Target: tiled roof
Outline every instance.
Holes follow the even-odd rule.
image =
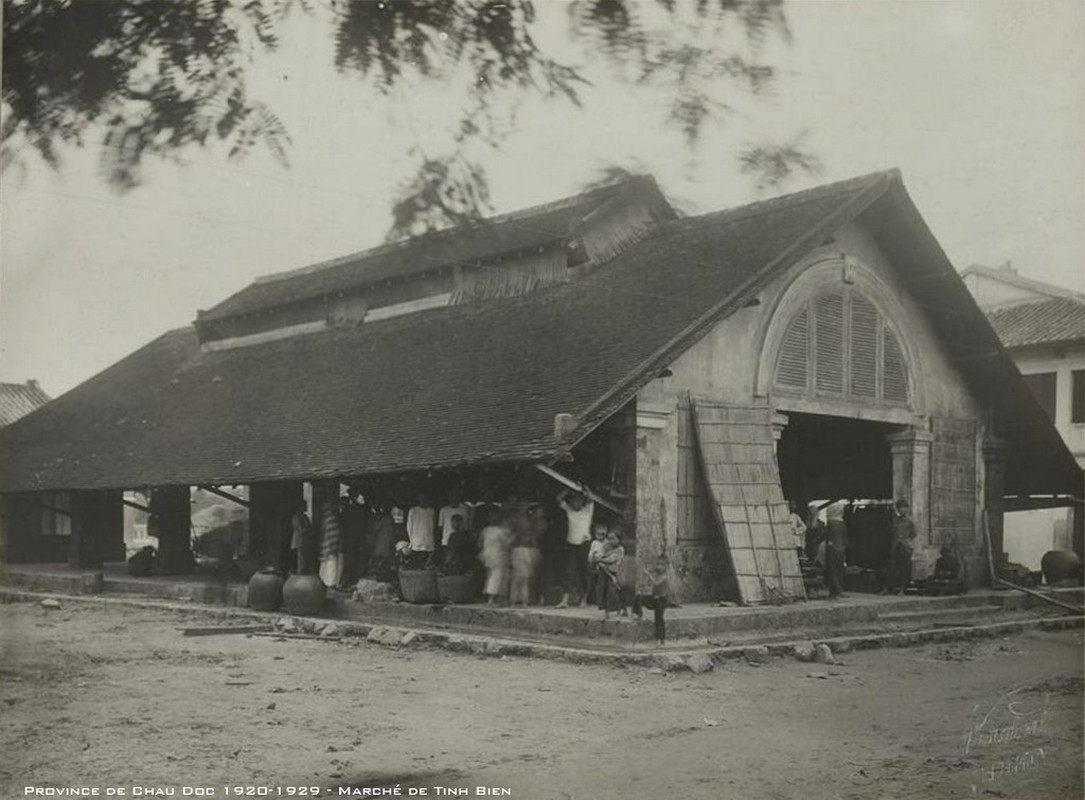
[[[726,211],[660,223],[643,240],[578,279],[523,296],[452,306],[230,350],[202,351],[194,327],[172,331],[0,433],[0,491],[121,488],[176,484],[226,484],[357,475],[497,462],[553,460],[634,397],[636,392],[721,319],[741,307],[770,281],[859,215],[893,260],[906,291],[911,291],[974,393],[1004,421],[1011,449],[1006,490],[1017,494],[1079,491],[1082,474],[903,188],[899,172],[878,173]],[[553,420],[558,413],[573,414],[577,426],[569,435],[556,439]]]
[[[654,233],[607,264],[574,281],[524,296],[449,307],[232,350],[202,352],[193,328],[171,331],[55,401],[33,418],[0,434],[0,488],[117,488],[161,484],[232,483],[274,479],[343,475],[470,463],[551,458],[570,445],[554,437],[555,414],[574,413],[584,424],[630,398],[650,361],[691,334],[745,283],[769,265],[787,266],[837,226],[839,211],[888,181],[886,172],[740,208],[661,224]]]
[[[1036,345],[1075,342],[1085,342],[1085,301],[1072,298],[1059,298],[1044,301],[1019,304],[990,311],[987,316],[1005,347],[1014,348]]]
[[[6,426],[25,416],[50,400],[49,396],[34,382],[29,382],[25,384],[13,383],[0,383],[0,426]]]
[[[482,220],[477,223],[436,232],[367,250],[296,270],[259,278],[251,284],[200,315],[200,321],[213,321],[286,305],[308,299],[329,296],[379,282],[394,276],[399,277],[547,244],[569,237],[583,218],[606,202],[627,192],[645,194],[650,202],[666,204],[653,179],[648,176],[635,176],[624,181],[546,204]]]

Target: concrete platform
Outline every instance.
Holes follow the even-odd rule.
[[[239,579],[232,579],[213,575],[152,576],[139,578],[128,575],[125,562],[107,563],[101,571],[74,571],[65,564],[32,564],[0,565],[0,586],[4,586],[38,592],[51,592],[74,595],[87,594],[122,594],[198,603],[243,607],[247,606],[247,585]]]
[[[667,637],[677,647],[725,646],[825,638],[831,635],[865,636],[927,629],[974,626],[1048,616],[1066,616],[1066,612],[1020,592],[983,589],[956,597],[887,596],[853,593],[840,600],[815,600],[787,605],[745,608],[696,603],[667,611]],[[326,618],[368,624],[496,637],[523,641],[623,651],[637,650],[654,639],[650,611],[643,620],[606,618],[595,608],[532,607],[525,609],[471,605],[415,605],[404,603],[360,603],[333,592],[321,615]],[[114,597],[145,598],[241,609],[247,605],[247,585],[215,575],[129,577],[123,564],[107,564],[101,573],[72,571],[65,565],[48,565],[14,565],[0,568],[0,585],[9,589],[72,595],[101,594]],[[1057,590],[1052,594],[1080,607],[1084,592],[1080,588]]]

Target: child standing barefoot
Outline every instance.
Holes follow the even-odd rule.
[[[669,603],[669,583],[667,575],[670,561],[662,554],[652,565],[649,569],[643,570],[650,581],[651,593],[646,595],[638,594],[634,601],[634,613],[639,619],[642,615],[641,606],[653,609],[654,615],[654,633],[657,644],[661,645],[665,643],[665,629],[664,612]]]

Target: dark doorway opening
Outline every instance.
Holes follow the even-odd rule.
[[[803,503],[843,499],[856,501],[846,512],[849,535],[847,565],[878,571],[884,570],[888,559],[889,539],[892,520],[893,476],[892,454],[886,437],[898,428],[892,424],[830,416],[802,413],[788,413],[788,423],[778,444],[777,455],[784,494],[788,500]]]

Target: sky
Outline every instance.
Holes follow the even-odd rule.
[[[892,167],[900,168],[911,197],[956,267],[1010,263],[1023,275],[1085,291],[1085,3],[1077,0],[805,0],[787,5],[792,43],[771,43],[762,55],[781,72],[774,95],[764,100],[736,102],[736,112],[705,137],[694,159],[677,132],[661,123],[663,98],[596,72],[582,111],[562,103],[528,100],[521,109],[518,132],[499,150],[485,154],[496,214],[567,196],[614,162],[649,172],[684,210],[700,213],[760,199],[751,179],[738,173],[737,154],[752,143],[804,134],[803,145],[820,157],[824,170],[785,186],[788,191]],[[214,150],[196,150],[149,163],[143,187],[118,195],[99,177],[97,148],[65,149],[57,172],[30,160],[25,170],[0,175],[0,381],[38,380],[51,396],[65,392],[169,329],[180,327],[257,276],[310,264],[380,244],[390,224],[391,198],[411,173],[410,144],[439,149],[461,101],[445,91],[422,87],[381,98],[356,79],[333,70],[326,20],[307,18],[291,23],[280,51],[254,67],[254,92],[278,112],[293,138],[288,169],[260,150],[237,162]],[[546,34],[561,49],[563,0],[538,0]]]

